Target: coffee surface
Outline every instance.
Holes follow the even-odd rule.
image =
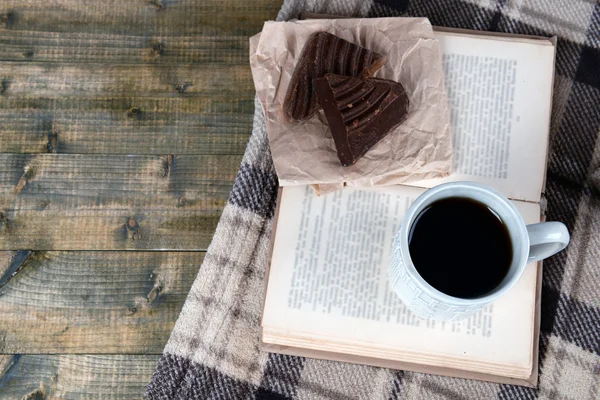
[[[508,271],[512,262],[512,244],[507,228],[499,216],[484,204],[468,198],[453,197],[435,201],[420,213],[414,221],[409,233],[409,250],[412,261],[417,271],[425,281],[438,290],[448,295],[461,298],[474,298],[488,293],[501,283]]]

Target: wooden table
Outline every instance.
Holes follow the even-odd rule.
[[[141,398],[198,270],[229,193],[252,126],[254,92],[248,61],[248,37],[260,31],[263,21],[275,18],[282,0],[1,0],[0,9],[0,354],[0,398]]]

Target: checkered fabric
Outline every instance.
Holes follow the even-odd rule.
[[[269,239],[276,196],[277,181],[269,151],[262,112],[257,103],[252,135],[229,201],[206,257],[146,393],[148,399],[459,399],[508,399],[512,398],[594,400],[600,399],[600,143],[598,139],[600,128],[600,3],[592,0],[433,0],[288,0],[283,4],[278,20],[292,19],[303,11],[362,17],[401,16],[429,17],[432,25],[559,37],[558,44],[547,184],[547,219],[563,221],[571,232],[572,242],[568,249],[544,262],[539,387],[535,389],[265,353],[257,350]]]

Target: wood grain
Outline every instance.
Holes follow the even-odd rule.
[[[0,79],[2,86],[0,97],[0,152],[23,153],[99,153],[122,154],[243,154],[248,136],[251,131],[254,108],[254,89],[249,66],[177,66],[38,63],[0,63]]]
[[[4,0],[0,2],[0,154],[0,173],[0,353],[0,398],[33,399],[83,398],[140,399],[158,360],[162,350],[205,255],[201,252],[130,251],[175,249],[206,250],[229,194],[251,127],[255,96],[248,63],[248,38],[261,30],[264,21],[275,18],[282,0],[99,0]],[[89,355],[93,353],[117,353],[121,355]],[[64,251],[60,250],[106,250],[110,251]]]
[[[241,92],[246,95],[254,93],[250,68],[246,65],[223,65],[218,67],[191,65],[169,67],[146,64],[120,65],[91,64],[41,63],[14,62],[16,63],[0,63],[0,74],[6,82],[2,96],[3,100],[23,98],[73,98],[82,99],[100,97],[120,98],[125,97],[179,98],[217,96],[219,101]]]
[[[3,49],[0,61],[16,61],[106,63],[122,63],[126,64],[139,63],[149,63],[159,65],[203,64],[203,63],[248,65],[248,37],[238,36],[221,36],[209,37],[200,35],[176,36],[165,34],[156,35],[146,34],[110,33],[102,34],[71,32],[44,32],[42,36],[38,31],[20,31],[0,30],[0,43]]]
[[[11,154],[0,154],[0,205],[1,210],[44,210],[48,211],[78,209],[134,209],[138,207],[176,211],[195,209],[210,212],[221,210],[228,196],[243,156],[176,156],[172,155],[154,156],[142,156],[41,154],[35,155]]]
[[[0,396],[4,399],[23,399],[27,400],[42,399],[48,400],[59,399],[101,398],[106,399],[142,399],[146,386],[152,375],[160,355],[132,355],[128,356],[114,355],[2,355],[0,359]]]
[[[0,172],[0,249],[65,250],[160,249],[205,250],[210,242],[222,210],[226,203],[242,156],[114,156],[102,155],[0,154],[0,165],[5,166]]]
[[[11,211],[0,214],[0,249],[73,250],[183,250],[206,251],[219,221],[220,212],[206,215],[195,211],[151,211],[139,208],[130,210],[58,211]]]
[[[204,252],[41,252],[19,251],[8,257],[0,257],[0,266],[8,266],[9,271],[0,278],[0,353],[51,353],[160,354],[163,349],[204,258]]]
[[[0,15],[4,16],[1,25],[4,29],[15,32],[24,31],[82,32],[98,34],[109,32],[144,34],[167,33],[191,34],[207,36],[211,35],[228,36],[248,36],[257,33],[261,28],[264,21],[275,19],[281,5],[281,0],[250,0],[240,1],[204,0],[200,1],[194,0],[104,0],[100,2],[93,0],[3,0],[0,4]]]
[[[0,62],[0,101],[0,152],[23,153],[51,152],[56,153],[163,154],[242,154],[251,130],[254,92],[248,62],[248,37],[260,31],[264,20],[275,18],[280,2],[272,0],[251,0],[239,2],[180,0],[87,1],[71,0],[40,1],[8,0],[0,3]],[[140,111],[133,120],[129,112],[132,108]],[[79,69],[74,63],[84,63]]]
[[[44,1],[40,0],[30,1],[3,1],[0,7],[0,43],[3,49],[0,60],[9,61],[96,62],[111,63],[151,63],[175,65],[185,63],[223,63],[248,65],[248,37],[259,32],[264,21],[275,18],[281,2],[274,0],[248,0],[243,2],[210,0],[134,0],[126,2],[115,0],[96,1],[62,0]]]

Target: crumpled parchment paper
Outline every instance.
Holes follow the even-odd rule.
[[[452,143],[449,107],[444,82],[440,44],[434,37],[431,25],[426,18],[370,18],[364,19],[330,19],[283,22],[266,22],[261,33],[250,39],[250,63],[258,98],[264,109],[269,142],[280,186],[310,184],[322,193],[333,190],[343,185],[360,186],[390,185],[449,175],[452,165]],[[406,120],[372,148],[354,165],[347,167],[341,166],[329,128],[323,115],[317,114],[304,124],[288,122],[283,115],[282,106],[294,69],[306,41],[311,34],[318,31],[327,31],[349,41],[382,54],[387,62],[374,76],[400,82],[406,88],[410,101],[409,115]]]

